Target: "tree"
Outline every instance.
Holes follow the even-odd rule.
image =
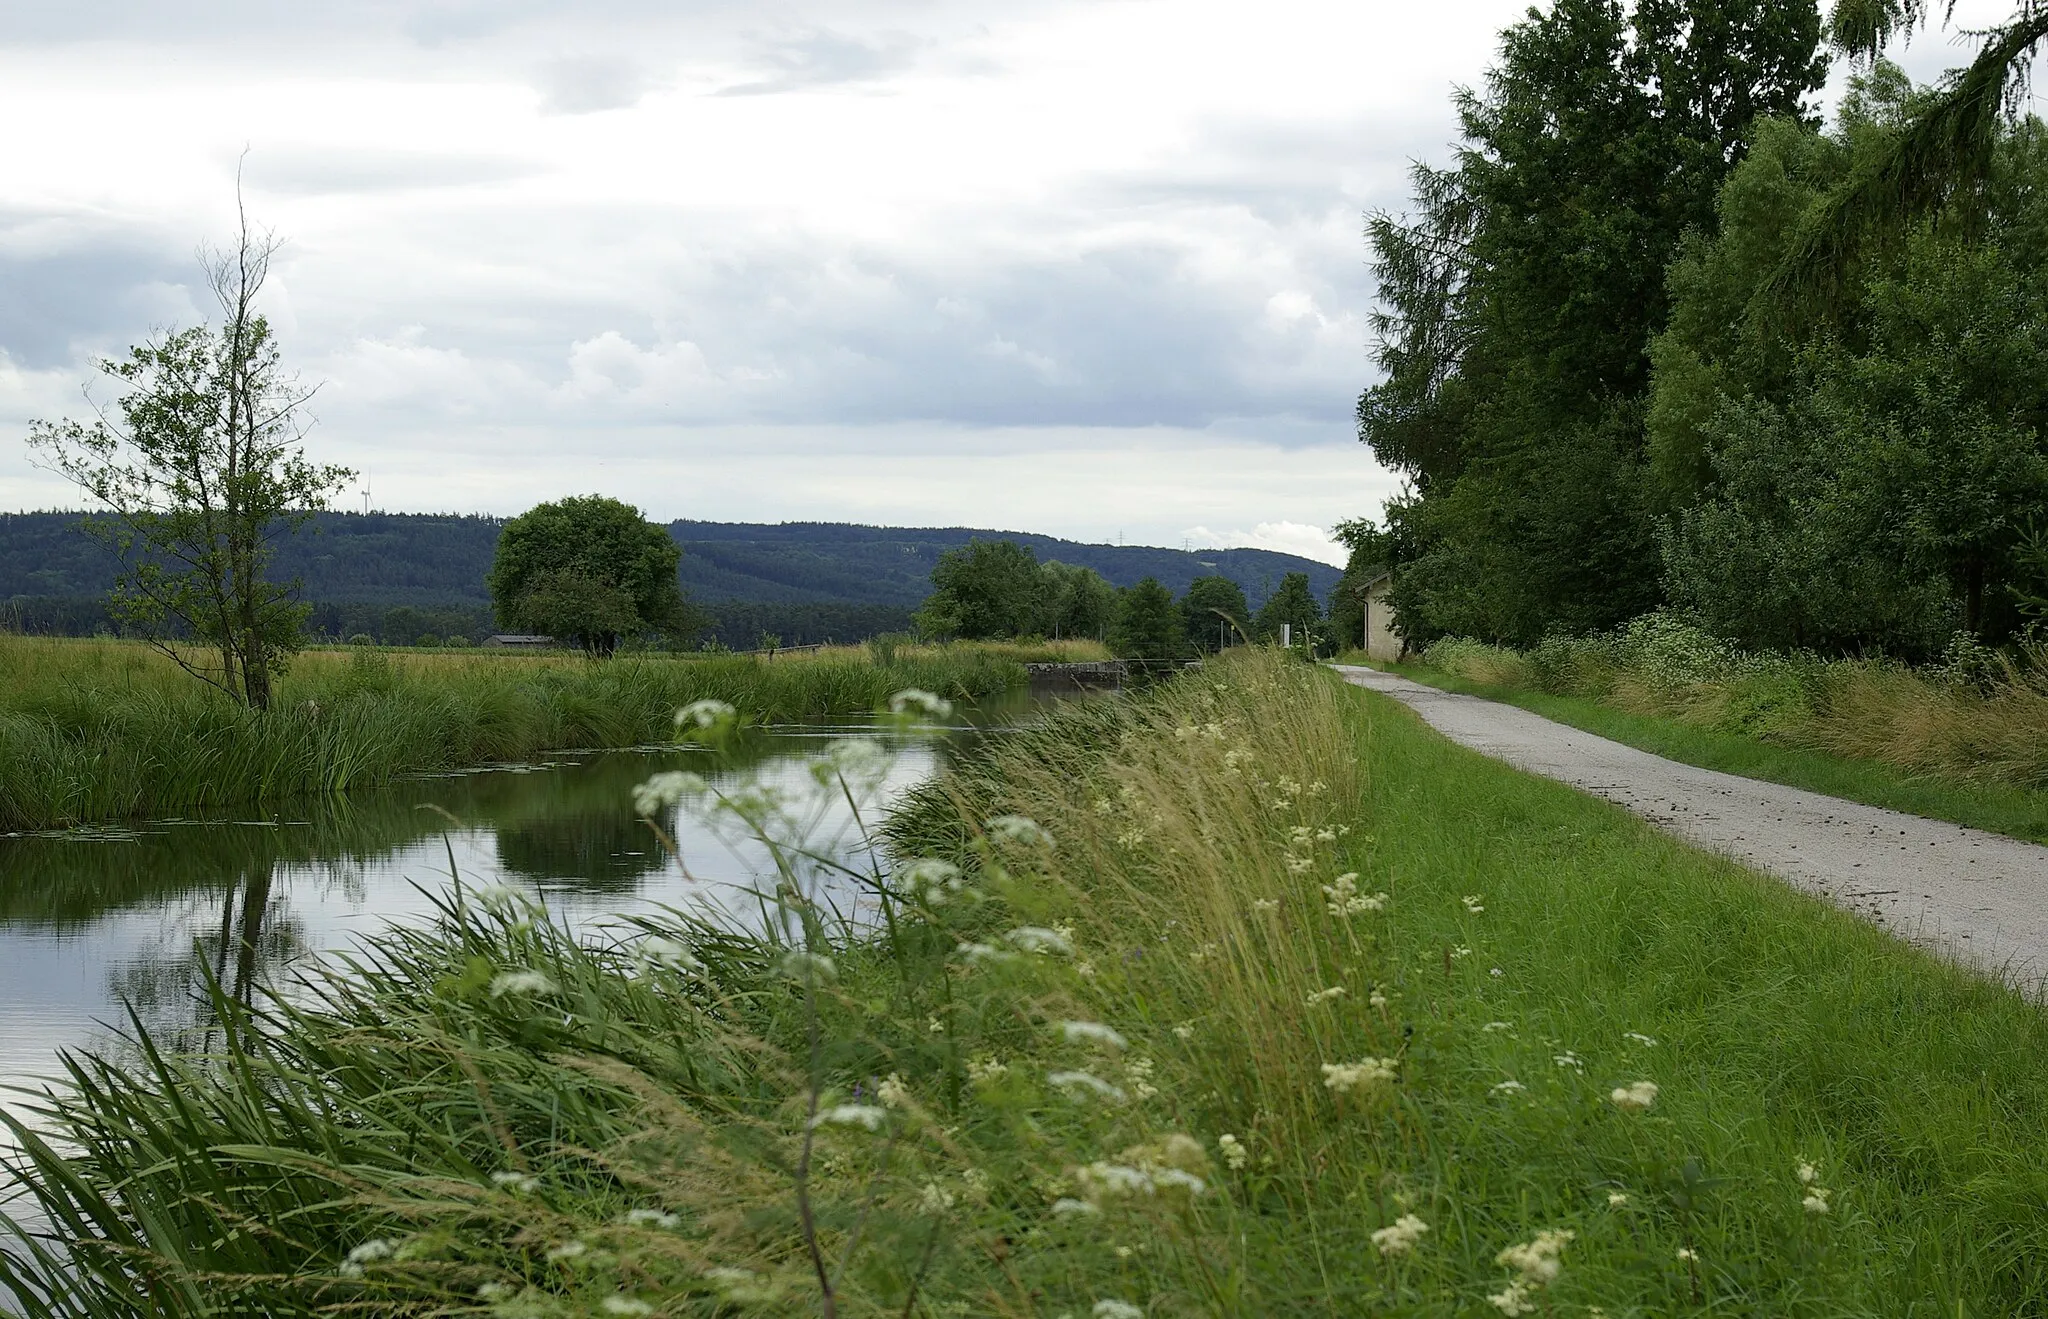
[[[690,618],[676,579],[681,550],[663,527],[648,522],[638,508],[604,496],[590,495],[541,504],[504,524],[487,580],[500,626],[571,639],[593,656],[609,656],[623,637],[640,633],[682,630]]]
[[[85,526],[115,552],[122,566],[109,599],[111,613],[139,630],[185,671],[254,708],[268,708],[274,678],[299,648],[308,607],[297,600],[298,582],[274,583],[265,575],[276,541],[304,524],[354,473],[307,460],[301,446],[313,389],[285,371],[271,327],[255,306],[279,243],[272,235],[253,233],[244,213],[233,250],[202,252],[206,280],[223,316],[221,325],[166,332],[98,366],[126,391],[92,421],[34,422],[28,441],[106,511]],[[204,653],[176,644],[179,635],[198,643]]]
[[[1039,630],[1052,637],[1103,639],[1114,619],[1117,603],[1116,589],[1096,571],[1087,567],[1050,560],[1040,565],[1045,616]]]
[[[1292,644],[1299,645],[1308,644],[1323,616],[1315,599],[1306,573],[1293,572],[1284,575],[1280,586],[1259,610],[1255,622],[1255,633],[1261,640],[1277,642],[1281,639],[1283,623],[1289,625]]]
[[[928,634],[973,639],[1007,638],[1029,634],[1039,627],[1044,616],[1043,581],[1033,552],[1012,540],[976,540],[941,555],[931,574],[935,589],[915,616],[919,628]]]
[[[1451,629],[1502,640],[1533,641],[1554,627],[1583,630],[1608,626],[1656,604],[1654,513],[1644,472],[1644,398],[1650,374],[1649,342],[1666,317],[1665,264],[1684,232],[1712,226],[1718,185],[1747,149],[1758,114],[1796,115],[1823,75],[1816,4],[1750,0],[1561,0],[1508,29],[1484,90],[1456,97],[1465,141],[1451,168],[1416,167],[1413,216],[1374,215],[1368,225],[1380,295],[1375,358],[1385,377],[1359,399],[1359,434],[1381,460],[1410,477],[1415,495],[1388,515],[1416,552],[1402,573],[1403,621],[1411,637]]]
[[[1110,634],[1109,648],[1119,659],[1174,660],[1182,657],[1186,646],[1185,625],[1181,611],[1169,591],[1155,578],[1149,576],[1119,592],[1116,620]]]
[[[1215,651],[1231,644],[1250,629],[1251,614],[1243,591],[1233,580],[1214,574],[1195,578],[1179,604],[1185,619],[1188,645],[1199,651]]]

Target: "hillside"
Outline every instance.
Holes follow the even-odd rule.
[[[751,645],[764,631],[790,644],[832,636],[841,639],[904,627],[930,589],[929,573],[941,554],[978,537],[1016,539],[1040,558],[1088,566],[1121,587],[1153,575],[1178,595],[1198,576],[1214,572],[1238,582],[1255,608],[1287,572],[1307,572],[1316,594],[1324,597],[1339,578],[1338,569],[1296,556],[1254,549],[1193,552],[1142,546],[1091,545],[1034,534],[967,528],[890,528],[834,523],[745,524],[678,520],[668,528],[683,550],[679,578],[688,596],[718,620],[712,631],[727,645]],[[314,627],[331,634],[407,640],[422,633],[474,635],[490,627],[485,579],[502,519],[476,515],[326,513],[278,547],[276,572],[303,579],[305,598],[316,603]],[[77,512],[0,513],[0,600],[18,625],[37,631],[88,632],[105,620],[99,602],[113,579],[112,563],[103,549],[79,530]]]

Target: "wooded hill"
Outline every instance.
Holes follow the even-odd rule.
[[[1090,545],[1034,534],[966,528],[890,528],[831,523],[744,524],[678,520],[668,528],[683,550],[678,576],[690,602],[714,618],[706,632],[728,646],[749,647],[767,632],[792,645],[826,639],[848,640],[909,627],[909,615],[931,591],[930,572],[941,554],[977,538],[1015,540],[1039,557],[1092,568],[1118,587],[1152,576],[1178,596],[1199,576],[1216,573],[1237,582],[1256,609],[1288,572],[1305,572],[1319,597],[1336,585],[1339,569],[1293,555],[1254,549],[1187,551],[1141,546]],[[477,515],[336,512],[316,515],[307,531],[280,543],[272,571],[279,579],[299,578],[315,608],[312,627],[330,636],[365,633],[385,642],[409,642],[424,634],[477,636],[494,629],[485,582],[502,519]],[[107,622],[101,599],[114,578],[114,563],[101,545],[80,531],[77,512],[0,513],[0,623],[40,632],[87,633]]]

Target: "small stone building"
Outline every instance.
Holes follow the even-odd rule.
[[[495,634],[485,638],[480,644],[486,647],[500,647],[524,649],[545,649],[557,647],[558,642],[551,636],[523,634]]]
[[[1362,645],[1370,659],[1396,662],[1401,656],[1406,646],[1394,625],[1394,617],[1389,598],[1392,582],[1392,573],[1384,573],[1362,587]]]

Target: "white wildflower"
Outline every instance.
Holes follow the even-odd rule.
[[[1302,875],[1314,868],[1314,863],[1311,859],[1305,858],[1287,857],[1285,861],[1285,868],[1290,875]]]
[[[979,1201],[986,1201],[990,1188],[990,1180],[986,1171],[977,1167],[969,1167],[962,1172],[961,1177],[963,1185],[970,1198]]]
[[[1358,875],[1353,871],[1338,876],[1331,885],[1320,886],[1327,899],[1326,909],[1332,916],[1343,917],[1382,909],[1389,896],[1383,892],[1369,896],[1359,894],[1357,890]]]
[[[1584,1063],[1573,1051],[1568,1051],[1554,1056],[1553,1061],[1558,1067],[1566,1067],[1580,1071],[1584,1071]]]
[[[1234,1134],[1227,1133],[1218,1137],[1218,1144],[1224,1162],[1228,1168],[1234,1171],[1241,1171],[1249,1162],[1249,1152]]]
[[[1077,1169],[1076,1178],[1092,1199],[1149,1196],[1156,1193],[1157,1185],[1151,1172],[1142,1168],[1102,1161],[1098,1161]]]
[[[879,1130],[885,1121],[887,1114],[885,1109],[879,1106],[858,1104],[842,1104],[820,1111],[808,1124],[814,1129],[828,1125],[857,1126],[872,1132]]]
[[[526,903],[528,899],[526,895],[501,883],[491,883],[479,887],[474,892],[475,898],[486,910],[496,912],[508,912]]]
[[[1049,831],[1029,817],[1017,814],[1003,814],[985,821],[984,826],[989,836],[999,841],[1027,846],[1052,848],[1055,841]]]
[[[692,799],[702,796],[709,788],[702,776],[689,771],[666,771],[652,776],[632,789],[635,811],[642,816],[650,816],[687,798]]]
[[[1812,1185],[1818,1180],[1819,1172],[1815,1165],[1801,1158],[1796,1165],[1796,1174],[1799,1181],[1802,1185]]]
[[[677,1214],[649,1208],[635,1208],[627,1212],[623,1220],[627,1226],[640,1227],[656,1227],[667,1230],[672,1230],[681,1226],[681,1219]]]
[[[1388,997],[1382,990],[1376,987],[1372,992],[1368,1000],[1369,1006],[1375,1009],[1384,1010],[1388,1005]]]
[[[1680,1247],[1676,1252],[1676,1257],[1678,1261],[1690,1264],[1698,1262],[1699,1256],[1695,1250],[1685,1247]]]
[[[1623,1034],[1623,1038],[1646,1047],[1655,1047],[1659,1041],[1642,1033],[1630,1031]]]
[[[1160,1091],[1151,1081],[1154,1069],[1153,1060],[1137,1055],[1127,1060],[1124,1067],[1125,1079],[1130,1084],[1132,1092],[1139,1100],[1146,1100],[1156,1097]]]
[[[1337,834],[1332,829],[1324,828],[1315,832],[1315,840],[1320,843],[1328,844],[1336,842]]]
[[[1008,1074],[1009,1068],[1007,1064],[991,1057],[984,1056],[970,1061],[967,1067],[969,1078],[975,1084],[985,1086],[994,1084]]]
[[[490,982],[489,993],[494,998],[509,995],[547,995],[557,992],[557,986],[544,974],[530,969],[498,973]]]
[[[572,1240],[550,1248],[545,1253],[545,1258],[550,1261],[557,1262],[577,1258],[587,1253],[588,1248],[584,1242]]]
[[[956,944],[956,953],[971,964],[994,963],[1003,963],[1017,960],[1019,955],[1011,950],[998,948],[987,943],[975,941]]]
[[[1305,999],[1305,1005],[1309,1007],[1315,1007],[1335,1000],[1344,996],[1348,992],[1344,986],[1338,985],[1313,992]]]
[[[1452,948],[1451,955],[1454,958],[1463,958],[1469,956],[1473,950],[1468,946],[1460,945]]]
[[[950,717],[953,712],[952,703],[928,691],[913,688],[896,692],[889,698],[888,707],[891,713],[900,716],[910,712],[914,708],[928,718],[941,719]]]
[[[896,1108],[907,1108],[912,1102],[911,1092],[899,1074],[892,1072],[877,1085],[877,1096],[885,1107]]]
[[[1488,1296],[1487,1301],[1507,1316],[1519,1316],[1534,1313],[1537,1308],[1526,1285],[1520,1281],[1510,1282],[1503,1291]]]
[[[653,1313],[653,1308],[649,1303],[625,1296],[613,1295],[605,1298],[600,1304],[600,1309],[604,1314],[624,1316],[645,1316]]]
[[[1090,1215],[1100,1213],[1099,1207],[1088,1201],[1070,1197],[1064,1197],[1054,1201],[1050,1211],[1056,1216]]]
[[[1144,1312],[1140,1307],[1118,1300],[1105,1298],[1096,1300],[1092,1312],[1092,1319],[1144,1319]]]
[[[1625,1205],[1629,1202],[1630,1197],[1624,1192],[1615,1191],[1608,1193],[1607,1202],[1610,1207],[1619,1207]]]
[[[645,967],[656,967],[683,974],[701,974],[705,968],[689,946],[680,941],[662,936],[650,936],[640,941],[635,950],[635,960]]]
[[[392,1258],[395,1248],[390,1241],[383,1239],[371,1239],[360,1244],[350,1251],[341,1267],[344,1276],[361,1277],[364,1265]]]
[[[1335,1094],[1345,1094],[1357,1091],[1369,1094],[1384,1088],[1396,1080],[1396,1059],[1367,1057],[1355,1063],[1321,1064],[1325,1086]]]
[[[1259,913],[1269,913],[1277,910],[1281,903],[1276,899],[1254,899],[1250,905],[1253,911]]]
[[[714,699],[702,699],[683,707],[677,711],[674,721],[678,729],[708,729],[735,719],[738,711],[729,703]]]
[[[777,969],[783,975],[793,980],[830,982],[836,979],[836,965],[830,957],[800,949],[789,949],[778,960]]]
[[[1830,1193],[1821,1188],[1809,1188],[1802,1200],[1802,1206],[1808,1213],[1817,1215],[1829,1213],[1829,1205],[1827,1197]]]
[[[1514,1030],[1512,1023],[1504,1021],[1490,1021],[1482,1027],[1483,1032],[1492,1033]]]
[[[919,1208],[921,1212],[931,1215],[942,1214],[952,1209],[957,1201],[955,1195],[933,1181],[927,1181],[922,1189],[919,1199]]]
[[[525,1173],[508,1170],[493,1172],[491,1179],[494,1185],[515,1194],[529,1194],[536,1190],[539,1184],[537,1178]]]
[[[1532,1241],[1507,1247],[1496,1256],[1497,1263],[1515,1269],[1520,1275],[1519,1282],[1526,1287],[1543,1287],[1555,1280],[1561,1271],[1561,1253],[1576,1234],[1569,1230],[1547,1230],[1538,1233]]]
[[[1031,926],[1014,928],[1004,936],[1007,942],[1024,951],[1049,955],[1070,956],[1073,951],[1071,932],[1065,930]]]
[[[1463,896],[1461,900],[1467,911],[1476,914],[1485,911],[1481,895],[1469,894]]]
[[[1642,1080],[1613,1090],[1610,1095],[1611,1103],[1626,1112],[1641,1112],[1653,1106],[1659,1092],[1658,1084],[1650,1081]]]
[[[1513,1094],[1523,1092],[1526,1088],[1520,1081],[1512,1079],[1508,1079],[1493,1085],[1490,1089],[1490,1093],[1497,1094]]]
[[[941,859],[920,858],[907,863],[897,871],[896,878],[902,888],[933,905],[941,905],[964,886],[960,867]]]
[[[1049,1074],[1046,1079],[1049,1084],[1070,1094],[1087,1093],[1119,1103],[1125,1098],[1124,1092],[1117,1087],[1085,1071],[1060,1071]]]
[[[1096,969],[1091,959],[1084,958],[1076,960],[1074,964],[1075,973],[1083,978],[1091,979],[1096,976]]]
[[[1102,1045],[1114,1050],[1120,1050],[1126,1047],[1127,1042],[1121,1034],[1109,1026],[1097,1022],[1068,1020],[1060,1023],[1060,1028],[1065,1039],[1070,1043],[1092,1043]]]
[[[1183,1041],[1191,1040],[1197,1030],[1192,1022],[1185,1022],[1172,1027],[1174,1036]]]
[[[510,1284],[503,1282],[486,1282],[477,1288],[477,1298],[489,1302],[509,1300],[517,1294],[517,1289]]]
[[[1390,1226],[1378,1229],[1371,1233],[1371,1241],[1383,1256],[1391,1257],[1409,1254],[1422,1236],[1430,1230],[1429,1225],[1415,1214],[1404,1214]]]

